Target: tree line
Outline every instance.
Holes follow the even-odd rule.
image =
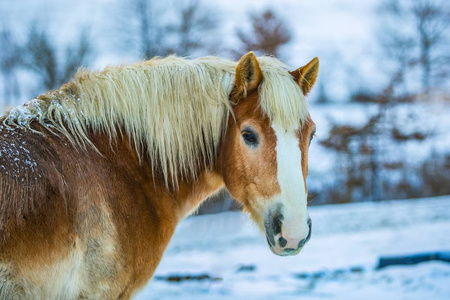
[[[373,108],[375,112],[371,114],[363,124],[353,125],[331,121],[331,130],[327,136],[320,140],[320,145],[336,154],[333,180],[323,185],[314,192],[317,203],[338,202],[411,198],[450,194],[450,152],[440,152],[433,150],[424,160],[408,161],[407,145],[415,143],[418,148],[425,146],[426,141],[435,138],[433,130],[427,127],[420,114],[413,108],[421,105],[426,107],[439,99],[449,102],[450,56],[449,48],[450,44],[450,7],[445,1],[433,0],[383,0],[378,7],[379,23],[375,33],[383,61],[378,64],[390,76],[384,86],[378,91],[366,86],[358,87],[348,101]],[[326,95],[318,98],[320,103],[332,102]]]
[[[230,57],[239,57],[252,49],[260,54],[281,55],[279,50],[291,40],[291,34],[285,23],[271,8],[258,13],[249,12],[250,23],[249,30],[244,32],[239,27],[234,30],[239,43],[235,48],[223,45],[217,35],[220,19],[213,10],[200,0],[176,0],[171,10],[161,11],[157,1],[149,0],[129,0],[122,3],[116,17],[119,21],[113,31],[114,48],[117,53],[135,53],[136,59],[149,59],[156,56],[162,57],[170,55],[193,57],[223,53]],[[3,106],[14,104],[15,99],[28,98],[27,91],[21,91],[17,77],[18,71],[23,70],[34,75],[37,81],[35,94],[56,88],[71,78],[79,67],[89,67],[95,60],[97,54],[87,29],[81,29],[77,37],[63,44],[55,42],[55,37],[44,24],[34,20],[28,27],[26,38],[18,41],[11,27],[4,23],[0,30],[0,70],[3,86]]]

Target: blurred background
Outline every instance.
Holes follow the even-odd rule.
[[[289,298],[378,299],[450,299],[450,254],[450,196],[450,164],[450,3],[445,0],[326,0],[304,1],[296,0],[268,1],[235,0],[223,1],[189,0],[1,0],[0,8],[0,108],[4,111],[68,81],[80,66],[93,69],[173,54],[194,58],[207,55],[214,55],[235,59],[251,50],[260,55],[274,55],[294,69],[318,56],[320,60],[319,79],[308,101],[312,118],[318,126],[316,136],[310,148],[308,185],[314,230],[311,241],[297,258],[276,258],[265,244],[265,240],[224,190],[201,206],[197,214],[181,223],[153,280],[136,298],[141,299],[269,299]]]

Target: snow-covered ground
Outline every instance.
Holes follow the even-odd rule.
[[[385,299],[450,299],[450,263],[432,261],[410,266],[392,266],[379,270],[375,270],[379,257],[442,251],[450,251],[450,196],[424,199],[320,206],[309,208],[313,224],[313,233],[310,241],[299,256],[292,257],[278,257],[270,252],[264,237],[248,219],[246,215],[238,212],[230,212],[213,215],[189,217],[180,224],[152,280],[134,299]],[[167,276],[203,276],[207,278],[202,280],[166,281]]]

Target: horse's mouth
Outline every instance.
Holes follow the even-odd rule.
[[[275,255],[282,256],[293,256],[299,254],[303,248],[303,245],[297,248],[285,248],[279,245],[279,243],[275,243],[275,245],[274,245],[270,242],[268,237],[266,235],[266,239],[270,249]]]
[[[312,224],[311,219],[308,219],[308,223],[309,231],[307,237],[301,240],[291,240],[287,241],[282,235],[277,226],[273,226],[272,222],[265,222],[266,235],[266,239],[271,251],[275,254],[281,256],[291,256],[299,254],[303,248],[306,243],[310,240],[312,229]]]

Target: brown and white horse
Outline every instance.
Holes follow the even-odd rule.
[[[128,299],[151,278],[178,223],[208,197],[225,186],[234,198],[239,201],[266,235],[271,250],[278,255],[298,254],[311,235],[311,223],[307,211],[307,189],[306,184],[308,147],[316,128],[309,115],[304,97],[312,88],[318,73],[318,59],[292,72],[276,59],[268,57],[257,58],[250,51],[237,63],[223,59],[210,57],[193,60],[172,57],[147,61],[128,66],[109,68],[101,72],[79,71],[73,80],[56,91],[49,92],[13,109],[1,118],[0,153],[0,299]]]

